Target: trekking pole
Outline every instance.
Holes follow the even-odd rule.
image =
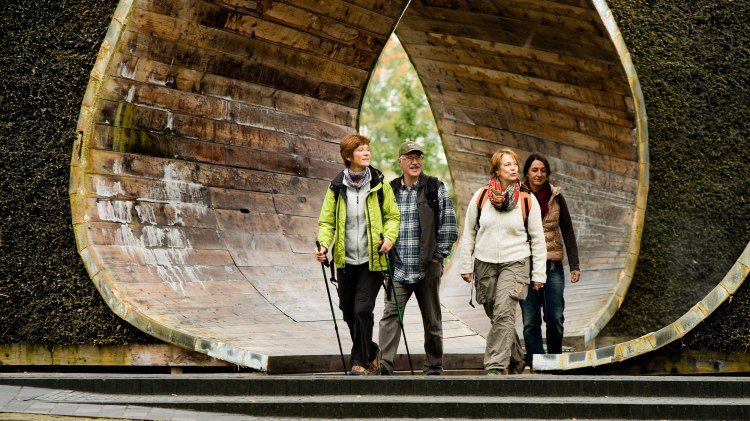
[[[395,289],[393,277],[392,267],[390,263],[390,258],[389,254],[386,254],[387,272],[388,270],[390,288],[397,310],[399,321],[403,336],[409,364],[410,368],[411,374],[414,375],[414,371],[407,340],[405,328],[404,329],[403,316],[400,307]],[[380,235],[381,241],[384,241],[384,237],[382,233]],[[385,293],[388,293],[387,289]]]
[[[321,262],[321,266],[322,270],[331,312],[339,348],[340,352],[343,369],[345,375],[348,375],[344,357],[338,328],[335,314],[331,296],[326,275],[325,266],[330,264],[326,256],[325,262]],[[316,240],[317,249],[320,253],[321,247],[319,241]],[[335,268],[329,268],[332,273]]]

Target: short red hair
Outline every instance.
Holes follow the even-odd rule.
[[[350,165],[350,159],[352,159],[354,151],[359,147],[363,145],[369,145],[371,140],[366,137],[358,134],[351,134],[346,136],[341,140],[340,145],[340,153],[346,167],[348,168]]]

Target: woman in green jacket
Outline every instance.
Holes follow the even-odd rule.
[[[317,260],[323,262],[329,248],[333,245],[333,257],[339,280],[339,307],[349,328],[352,344],[351,355],[352,375],[379,375],[379,346],[372,341],[374,321],[373,312],[376,298],[383,280],[383,272],[387,270],[386,254],[395,242],[399,233],[400,215],[390,184],[383,182],[383,173],[370,166],[370,140],[364,136],[353,134],[343,138],[340,144],[340,152],[346,168],[334,178],[326,194],[319,218],[318,240],[323,248],[315,251]]]

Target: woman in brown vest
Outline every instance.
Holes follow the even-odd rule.
[[[577,245],[570,214],[560,188],[552,186],[548,180],[551,173],[549,162],[546,157],[539,153],[533,153],[527,159],[523,169],[525,180],[524,185],[533,193],[540,205],[547,251],[546,271],[547,279],[545,287],[538,291],[529,290],[526,300],[521,303],[524,326],[523,332],[526,352],[525,358],[526,364],[531,367],[533,354],[544,354],[541,331],[541,310],[543,310],[546,329],[547,354],[558,354],[562,353],[562,342],[564,330],[564,290],[565,282],[562,264],[564,251],[567,253],[571,282],[576,283],[580,278],[580,272]]]

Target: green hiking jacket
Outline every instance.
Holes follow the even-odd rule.
[[[387,265],[385,255],[378,255],[378,243],[381,233],[395,245],[398,236],[400,221],[400,212],[390,185],[383,182],[383,176],[381,172],[373,167],[368,167],[371,171],[370,192],[367,197],[365,213],[369,255],[369,271],[387,271]],[[343,182],[344,174],[342,170],[332,181],[325,197],[318,221],[319,228],[317,238],[321,245],[330,251],[334,238],[334,232],[339,233],[335,238],[333,256],[336,267],[341,269],[345,265],[345,237],[344,233],[346,224],[346,186]],[[379,190],[382,190],[382,215],[378,195]]]

